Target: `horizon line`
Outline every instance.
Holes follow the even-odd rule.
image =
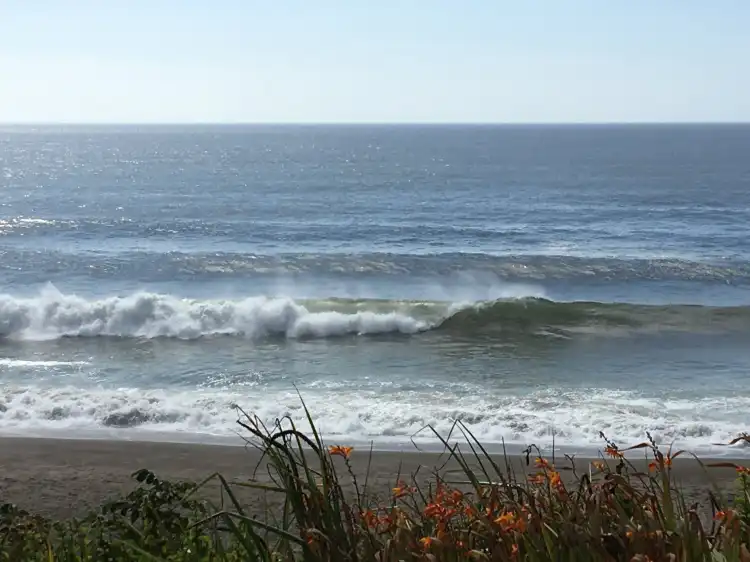
[[[532,121],[524,122],[502,121],[448,121],[444,122],[436,121],[389,121],[377,122],[373,121],[329,122],[323,121],[317,122],[309,121],[289,122],[281,121],[277,122],[269,121],[190,121],[174,122],[166,121],[162,122],[152,121],[138,122],[98,121],[94,122],[58,121],[0,121],[0,127],[62,127],[66,126],[75,127],[91,126],[96,127],[118,126],[133,127],[168,126],[180,127],[201,126],[234,126],[238,127],[247,126],[300,127],[304,126],[319,127],[344,127],[381,126],[385,127],[404,126],[503,126],[507,127],[521,126],[649,126],[742,125],[750,125],[750,120],[740,121],[720,121],[715,121],[563,121]]]

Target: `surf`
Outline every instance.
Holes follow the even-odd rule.
[[[750,306],[718,307],[691,305],[658,305],[588,302],[560,302],[539,298],[518,298],[462,303],[427,301],[340,298],[307,299],[267,296],[211,300],[189,299],[173,295],[147,292],[93,299],[62,293],[50,285],[36,296],[23,298],[0,294],[0,336],[6,340],[33,341],[53,340],[66,337],[104,337],[148,339],[167,338],[190,340],[215,336],[243,337],[252,340],[267,338],[307,339],[390,334],[412,336],[428,332],[467,336],[480,334],[500,337],[517,334],[545,337],[572,336],[582,333],[596,334],[655,331],[704,332],[750,332]]]

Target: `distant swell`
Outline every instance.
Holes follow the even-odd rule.
[[[521,254],[500,255],[450,252],[425,254],[403,253],[287,253],[279,255],[259,255],[242,252],[216,252],[212,242],[210,250],[196,248],[193,236],[182,242],[181,252],[174,249],[181,241],[170,238],[166,246],[160,247],[148,233],[140,233],[117,240],[117,245],[102,248],[98,241],[119,225],[112,224],[76,242],[76,251],[72,253],[66,242],[45,249],[8,247],[3,249],[0,269],[9,281],[21,283],[31,278],[37,283],[37,273],[93,276],[101,280],[119,279],[124,276],[148,282],[187,280],[246,279],[249,275],[257,279],[302,275],[316,279],[330,276],[368,280],[372,275],[388,278],[450,279],[468,272],[476,276],[493,276],[508,282],[592,281],[686,281],[745,285],[750,283],[750,263],[745,260],[698,261],[676,258],[619,258],[583,255]],[[48,221],[24,219],[23,228],[49,228]],[[86,225],[72,224],[70,232],[79,233]],[[8,225],[0,221],[0,235],[7,234]],[[143,249],[143,236],[150,241],[148,252]]]
[[[425,302],[341,299],[295,300],[287,298],[254,297],[238,300],[191,300],[163,294],[143,293],[92,300],[61,293],[51,286],[35,297],[25,299],[0,294],[0,337],[18,340],[44,340],[68,337],[176,338],[193,339],[215,335],[241,336],[253,339],[272,337],[299,338],[321,338],[334,336],[380,334],[413,334],[433,330],[449,334],[525,334],[546,335],[633,330],[670,330],[703,332],[750,331],[750,307],[710,307],[686,305],[655,306],[588,302],[561,303],[537,298],[511,299],[460,305],[442,302]]]

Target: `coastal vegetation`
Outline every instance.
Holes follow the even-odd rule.
[[[170,562],[301,561],[351,562],[444,561],[676,561],[750,562],[750,469],[730,462],[701,462],[706,472],[706,505],[691,504],[673,477],[673,466],[691,455],[682,451],[664,450],[650,438],[626,448],[604,438],[600,460],[550,459],[532,446],[521,455],[521,471],[515,458],[491,455],[463,424],[457,422],[451,437],[433,433],[445,448],[445,456],[457,470],[399,476],[387,495],[372,488],[367,473],[355,471],[354,460],[368,461],[367,451],[354,453],[350,446],[325,443],[308,414],[311,430],[303,431],[289,418],[270,426],[240,410],[240,423],[250,444],[260,449],[264,458],[254,478],[230,482],[218,473],[198,483],[165,481],[145,468],[133,474],[139,485],[130,493],[75,521],[53,521],[9,504],[0,507],[0,560],[14,562],[166,561]],[[264,517],[252,516],[240,497],[243,489],[277,497],[276,508],[268,508]],[[713,467],[736,471],[736,486],[730,491],[710,487],[710,474]],[[209,501],[202,492],[206,486],[219,484],[222,502]],[[651,459],[646,470],[630,460],[632,454]],[[740,435],[733,443],[750,443],[750,435]]]

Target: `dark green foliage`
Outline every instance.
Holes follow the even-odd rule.
[[[40,516],[34,516],[9,504],[0,507],[0,560],[15,561],[101,561],[144,560],[184,561],[239,560],[226,534],[221,531],[216,520],[207,519],[209,514],[214,512],[207,503],[193,498],[197,486],[192,483],[173,483],[161,480],[150,471],[140,470],[133,475],[140,485],[122,499],[105,504],[98,513],[91,513],[83,519],[64,522],[52,522]]]

